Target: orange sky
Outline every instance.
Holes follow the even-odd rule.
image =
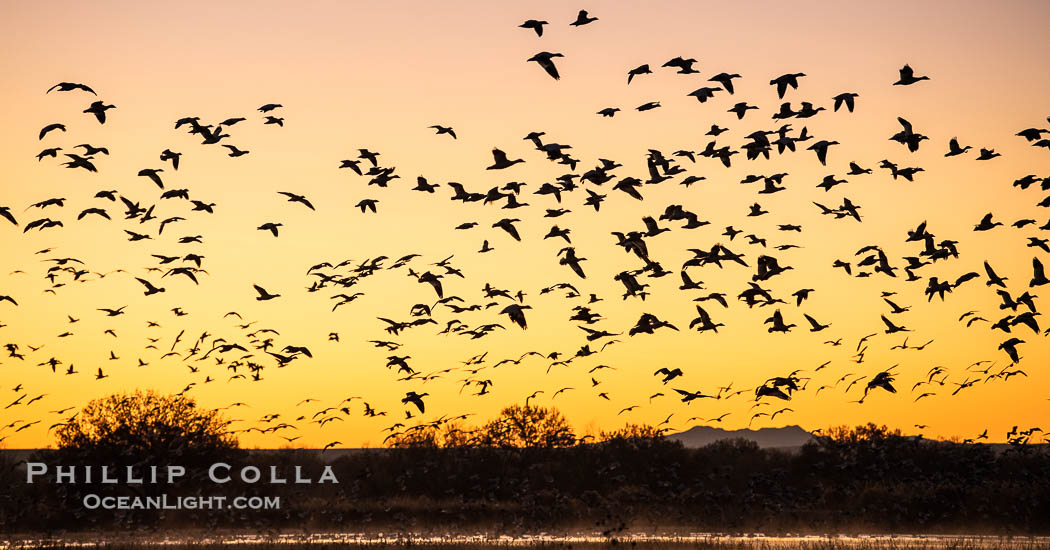
[[[1050,151],[1029,147],[1016,131],[1050,125],[1046,3],[893,4],[873,13],[865,3],[752,3],[745,7],[692,2],[494,5],[483,2],[374,4],[316,2],[305,8],[274,2],[185,3],[176,17],[132,1],[93,6],[69,2],[40,6],[21,2],[0,8],[3,131],[0,135],[0,206],[9,206],[21,226],[1,221],[0,290],[20,303],[0,303],[0,343],[17,343],[26,359],[0,358],[0,404],[47,393],[41,401],[0,410],[0,436],[8,449],[47,446],[57,410],[117,391],[142,387],[173,393],[196,381],[190,393],[208,407],[248,402],[230,415],[243,430],[268,412],[293,420],[357,394],[389,417],[363,418],[358,400],[345,420],[281,432],[303,446],[380,444],[384,428],[403,418],[405,391],[428,392],[426,420],[465,412],[483,419],[539,389],[543,406],[560,387],[575,387],[553,401],[582,433],[643,421],[683,429],[729,411],[721,427],[746,428],[753,412],[792,407],[773,422],[759,417],[750,426],[797,424],[809,429],[871,421],[930,437],[972,437],[986,429],[998,441],[1012,425],[1035,426],[1050,412],[1046,339],[1019,325],[1022,376],[982,383],[949,396],[974,361],[994,360],[996,373],[1010,362],[997,346],[1012,335],[957,321],[970,309],[995,322],[1004,314],[981,266],[988,259],[1016,296],[1027,290],[1032,258],[1049,256],[1024,244],[1048,218],[1039,189],[1019,190],[1010,183],[1025,174],[1050,175]],[[770,117],[780,104],[768,80],[786,72],[807,73],[783,101],[809,101],[829,110],[791,125],[837,142],[823,168],[810,150],[724,167],[715,159],[677,160],[688,172],[708,179],[687,189],[674,180],[644,187],[642,203],[610,187],[623,176],[646,178],[645,151],[703,150],[711,123],[731,128],[717,142],[737,149],[751,132],[779,127]],[[448,255],[467,278],[444,277],[446,292],[484,306],[483,285],[527,293],[529,330],[521,331],[495,308],[456,315],[438,305],[431,324],[388,338],[377,316],[406,321],[413,303],[435,304],[433,290],[408,278],[406,268],[381,271],[348,290],[365,296],[332,312],[333,287],[308,294],[312,264],[421,253],[409,266],[421,273]],[[560,281],[605,299],[590,307],[606,319],[592,327],[624,333],[647,311],[683,329],[627,338],[598,354],[546,372],[550,361],[534,358],[477,374],[494,382],[487,396],[461,387],[463,360],[487,351],[487,365],[532,350],[572,354],[586,341],[568,317],[581,300],[539,290]],[[940,301],[923,297],[926,281],[849,277],[830,265],[869,244],[880,244],[897,267],[922,248],[903,239],[924,219],[938,239],[958,240],[962,257],[923,268],[918,275],[952,279],[971,270],[983,274]],[[249,346],[227,311],[280,332],[275,344],[308,346],[314,354],[280,370],[258,349],[263,381],[228,380],[226,365],[161,356],[184,329],[182,354],[201,332]],[[568,144],[582,174],[604,157],[622,163],[614,181],[593,190],[609,195],[598,214],[583,205],[583,190],[564,196],[571,213],[555,220],[541,217],[555,200],[532,192],[567,171],[521,140],[530,131],[546,131],[546,141]],[[646,240],[652,257],[674,274],[648,282],[652,296],[625,300],[614,274],[643,265],[616,245],[610,231],[640,230],[642,216],[659,216],[668,204],[680,204],[712,224],[696,230],[677,229]],[[748,308],[736,299],[763,253],[795,268],[762,284],[781,299],[804,287],[817,289],[803,306],[780,305],[786,320],[801,325],[789,334],[769,334],[762,322],[775,308]],[[718,387],[750,388],[799,368],[812,381],[790,402],[758,407],[748,395],[685,405],[671,397],[673,387],[715,393]],[[719,242],[744,255],[751,266],[689,268],[709,291],[679,291],[678,270],[694,249]],[[211,122],[244,115],[227,142],[252,152],[236,159],[172,126],[185,115]],[[526,182],[519,210],[448,201],[450,180],[478,193],[511,181]],[[429,383],[399,381],[370,339],[397,339],[416,371],[459,369]],[[897,395],[876,391],[860,405],[858,389],[814,391],[849,373],[872,375],[895,364]],[[926,169],[910,184],[879,169],[826,192],[813,187],[828,173],[842,178],[850,160],[872,169],[883,159]],[[61,168],[56,159],[35,160],[41,148],[106,145],[97,174]],[[337,165],[364,146],[402,176],[380,189]],[[157,217],[184,216],[158,236],[156,222],[125,221],[118,206],[92,196],[104,188],[156,208]],[[200,284],[147,272],[155,257],[192,252],[205,256]],[[93,272],[128,271],[54,288],[43,277],[52,257],[78,257]],[[728,293],[731,307],[703,304],[722,327],[719,334],[689,332],[694,296],[715,291]],[[882,290],[912,310],[892,318],[911,329],[909,345],[933,341],[925,350],[891,350],[904,336],[884,334]],[[83,92],[43,93],[58,81],[85,82],[116,107],[103,126],[81,111],[97,98]],[[541,238],[553,224],[568,228],[588,276],[582,281],[556,261],[561,240]],[[157,188],[137,171],[161,167],[166,187],[217,205],[214,216],[193,211],[181,199],[160,200]],[[722,71],[740,73],[734,97],[721,93],[703,105],[686,95]],[[478,340],[434,334],[454,317],[472,326],[498,322],[508,328]],[[812,200],[837,207],[845,196],[862,207],[863,223],[820,216]],[[886,138],[900,130],[899,115],[930,137],[915,154]],[[739,185],[744,175],[787,172],[785,193],[756,195],[761,184]],[[557,82],[525,59],[543,50],[562,53]],[[947,386],[909,391],[936,364],[949,370]],[[659,65],[674,56],[696,57],[699,75],[679,75]],[[487,171],[493,146],[526,161],[505,171]],[[891,86],[905,62],[932,79],[909,87]],[[284,128],[263,124],[258,105],[283,103]],[[859,92],[856,113],[830,112],[832,95]],[[521,244],[490,225],[503,217],[520,218]],[[64,228],[21,233],[26,222],[43,217],[63,220]],[[682,368],[686,375],[665,387],[651,373],[662,366]],[[248,434],[241,443],[268,448],[286,443],[274,435]],[[978,234],[971,229],[987,211],[1008,225]],[[52,357],[76,366],[77,375],[54,374],[41,363]],[[184,153],[178,173],[156,158],[165,147]],[[956,159],[942,157],[952,136],[975,149]],[[419,174],[442,186],[434,196],[410,190]],[[305,194],[317,211],[283,201],[277,190]],[[859,337],[874,332],[863,364],[851,362]],[[726,109],[744,100],[760,107],[738,122]],[[133,278],[144,276],[168,291],[147,298]],[[530,18],[550,21],[542,38],[516,25]],[[581,28],[567,26],[581,7],[600,19]],[[820,334],[807,332],[803,312],[833,326]],[[365,198],[379,199],[379,214],[361,214],[353,205]],[[114,221],[75,215],[89,207],[106,207]],[[626,72],[644,62],[654,69],[627,86]],[[270,220],[285,224],[278,239],[254,228]],[[978,148],[992,147],[1003,156],[983,163],[974,159]],[[66,207],[25,208],[50,197],[66,197]],[[39,128],[54,121],[69,127],[38,141]],[[747,206],[758,200],[772,214],[747,219]],[[283,296],[258,303],[252,283]],[[433,134],[432,124],[453,126],[459,139]],[[127,242],[124,229],[152,234],[151,241]],[[96,309],[125,306],[128,314],[109,319]],[[748,232],[769,240],[766,250],[742,240]],[[727,224],[745,230],[733,242],[720,235]],[[176,244],[178,236],[199,234],[204,245]],[[594,113],[608,105],[624,109],[610,120]],[[804,226],[801,235],[776,231],[785,222]],[[633,108],[651,100],[663,107],[641,114]],[[1021,218],[1037,219],[1037,226],[1007,227]],[[467,220],[480,224],[467,232],[452,229]],[[804,247],[782,252],[771,247],[786,242]],[[495,251],[476,254],[485,239]],[[922,390],[938,394],[913,403]],[[160,351],[143,349],[155,337]],[[110,377],[93,380],[100,366]]]

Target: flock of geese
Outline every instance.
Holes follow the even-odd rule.
[[[805,236],[803,224],[779,224],[778,235],[761,237],[744,229],[751,219],[770,213],[760,203],[767,195],[788,191],[788,173],[750,175],[738,183],[757,186],[756,199],[735,225],[719,230],[683,204],[668,204],[661,213],[622,222],[624,228],[608,236],[609,250],[578,251],[572,242],[576,231],[557,219],[573,210],[600,213],[606,201],[627,200],[644,207],[650,185],[679,185],[685,203],[688,188],[714,178],[721,166],[801,152],[822,166],[843,168],[816,184],[830,198],[812,204],[812,213],[852,225],[882,215],[841,194],[831,199],[851,179],[879,175],[918,183],[923,169],[903,161],[844,161],[843,143],[794,127],[829,110],[811,101],[795,101],[809,77],[799,71],[768,80],[780,106],[738,147],[719,136],[732,129],[711,125],[704,148],[645,152],[646,173],[626,174],[620,161],[602,158],[590,162],[573,156],[573,148],[534,130],[522,139],[536,151],[527,155],[492,148],[492,163],[477,170],[512,172],[517,164],[550,162],[565,172],[551,182],[512,182],[485,190],[456,182],[436,183],[419,174],[412,188],[378,151],[362,148],[352,157],[332,162],[370,190],[401,186],[419,194],[419,201],[474,203],[471,208],[514,211],[487,227],[471,220],[453,231],[489,231],[475,254],[484,255],[499,246],[525,246],[530,239],[517,225],[524,219],[548,219],[552,226],[542,238],[565,244],[545,268],[558,282],[530,291],[477,283],[480,292],[466,292],[469,275],[449,252],[400,254],[306,265],[306,292],[327,296],[333,312],[347,312],[366,292],[373,276],[400,271],[406,293],[425,289],[430,298],[403,312],[354,311],[353,315],[376,318],[374,333],[359,338],[388,354],[385,367],[394,380],[414,389],[399,392],[400,410],[380,409],[381,396],[350,396],[335,404],[304,398],[293,409],[230,422],[230,432],[270,434],[292,444],[311,422],[336,435],[352,416],[386,423],[387,439],[465,420],[471,413],[427,411],[430,392],[452,394],[465,408],[499,384],[498,371],[532,363],[548,372],[576,369],[587,384],[531,390],[524,403],[569,392],[592,392],[595,399],[623,404],[617,416],[631,415],[658,400],[679,399],[681,410],[656,426],[667,432],[673,416],[687,417],[691,402],[742,402],[740,407],[705,418],[693,416],[678,426],[742,417],[740,424],[758,427],[795,411],[787,405],[799,393],[827,396],[836,391],[859,405],[882,393],[910,403],[1026,378],[1021,362],[1027,342],[1050,333],[1039,325],[1036,289],[1049,283],[1039,254],[1050,253],[1048,239],[1031,235],[1024,244],[1033,251],[1031,277],[1003,277],[988,260],[959,275],[960,239],[936,235],[924,221],[900,236],[911,255],[894,257],[877,241],[827,265],[827,277],[876,278],[923,287],[927,302],[947,302],[961,285],[984,286],[1002,301],[998,311],[965,311],[957,318],[966,328],[1003,334],[995,356],[957,367],[934,366],[905,382],[896,365],[869,365],[864,358],[870,346],[919,351],[934,343],[915,336],[904,314],[914,307],[902,293],[882,291],[886,312],[871,320],[872,332],[859,338],[834,333],[834,320],[818,319],[804,308],[815,288],[779,288],[777,278],[790,269],[793,244],[775,244],[781,235]],[[199,152],[166,148],[136,174],[152,189],[99,189],[89,204],[68,205],[64,197],[48,197],[28,205],[0,205],[5,240],[30,232],[66,233],[88,217],[107,220],[127,241],[148,241],[168,251],[144,255],[147,263],[104,272],[57,246],[40,250],[42,292],[58,295],[69,285],[118,276],[141,288],[144,300],[208,283],[204,249],[207,236],[190,229],[198,219],[222,215],[219,206],[180,186],[179,165]],[[731,307],[766,310],[756,318],[771,335],[803,331],[833,334],[822,345],[851,347],[853,368],[826,362],[809,370],[773,373],[754,384],[713,388],[677,387],[689,369],[685,359],[651,372],[651,389],[639,388],[639,395],[619,396],[600,388],[602,375],[617,368],[598,362],[609,345],[657,333],[695,331],[696,346],[721,328],[720,312]],[[267,369],[294,366],[314,358],[309,343],[283,342],[278,331],[229,311],[223,318],[235,334],[165,334],[160,321],[142,319],[154,332],[134,358],[121,359],[115,352],[89,366],[49,354],[47,342],[6,342],[3,380],[14,381],[25,368],[47,369],[52,375],[110,379],[108,362],[124,360],[145,368],[155,363],[180,363],[190,370],[183,394],[207,384],[265,383]],[[534,350],[508,357],[497,348],[434,371],[418,370],[405,335],[421,331],[456,337],[449,346],[501,332],[528,330],[531,310],[542,307],[529,296],[563,293],[568,331],[580,331],[577,350]],[[51,399],[46,387],[16,381],[6,386],[0,440],[33,428],[52,430],[76,417],[75,405],[41,409]],[[207,121],[195,115],[176,119],[174,128],[235,159],[256,153],[237,145],[235,135],[249,124],[283,128],[282,104],[260,105],[256,115]],[[99,172],[110,152],[106,146],[78,142],[62,122],[44,124],[36,138],[44,145],[37,157],[40,167]],[[692,302],[693,319],[674,312],[644,312],[632,326],[609,327],[599,309],[605,300],[643,300],[663,290],[654,281],[667,276],[680,278],[679,292]],[[724,100],[739,122],[752,122],[765,107],[737,97],[734,84],[747,76],[723,72],[705,79],[704,85],[685,94],[702,104]],[[690,232],[712,244],[687,250],[690,256],[676,270],[650,252],[649,243],[670,231]],[[121,111],[84,83],[59,82],[45,92],[80,95],[89,103],[82,112],[102,125]],[[901,156],[939,146],[911,121],[898,116],[900,131],[888,138],[901,145]],[[107,304],[101,295],[95,310],[70,314],[56,339],[69,338],[84,315],[108,318],[135,314],[135,304]],[[963,145],[954,137],[943,146],[944,156],[963,162],[988,162],[1002,156],[992,148]],[[990,213],[974,223],[973,232],[1050,229],[1032,218],[1005,222]],[[260,302],[305,299],[300,290],[267,288],[245,280],[246,295]],[[612,252],[621,247],[625,264],[617,273],[600,273],[588,265],[586,255]],[[310,213],[326,206],[290,189],[271,198]],[[558,81],[560,52],[541,51],[526,60]],[[700,277],[711,270],[732,270],[740,277],[732,288],[709,289]],[[905,64],[886,86],[922,86],[932,78]],[[1037,126],[1018,130],[1016,139],[1050,151],[1050,129]],[[675,57],[658,66],[681,75],[700,75],[696,58]],[[1050,191],[1050,177],[1031,174],[1016,179],[1011,185],[1028,192]],[[832,97],[830,112],[853,113],[861,94],[847,91]],[[605,276],[619,284],[622,295],[604,297],[588,291],[588,283]],[[20,296],[0,294],[0,319],[17,323]],[[1015,427],[1004,438],[1017,444],[1041,441],[1041,429]],[[654,73],[653,65],[643,64],[625,71],[626,86],[634,86]],[[459,140],[453,126],[423,123],[438,139]],[[380,199],[367,197],[355,205],[363,215],[380,215]],[[280,239],[284,223],[261,219],[256,230]],[[547,20],[530,19],[518,25],[542,40]],[[571,27],[600,24],[600,19],[581,9]],[[615,119],[621,108],[606,105],[595,115]],[[318,339],[338,343],[347,337],[331,331]],[[655,101],[635,107],[639,113],[662,107]],[[988,439],[987,429],[966,441]],[[118,338],[110,328],[96,338]],[[1035,201],[1038,207],[1050,206],[1049,197]],[[343,444],[333,436],[324,449]],[[904,342],[895,343],[882,336],[898,335]],[[456,380],[447,388],[431,381]],[[224,408],[251,408],[237,401]],[[190,315],[176,306],[173,317]],[[18,269],[11,277],[34,275]]]

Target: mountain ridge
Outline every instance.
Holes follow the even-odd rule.
[[[799,447],[814,438],[813,434],[796,425],[775,428],[771,427],[760,428],[756,430],[746,429],[730,430],[709,426],[698,425],[684,431],[668,435],[666,439],[681,441],[685,447],[701,447],[719,441],[729,439],[743,439],[753,441],[761,448]]]

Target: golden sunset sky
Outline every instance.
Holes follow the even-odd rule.
[[[0,205],[9,207],[19,226],[0,220],[0,292],[19,303],[0,302],[0,344],[16,344],[24,359],[0,357],[0,407],[27,396],[0,414],[7,449],[52,445],[48,428],[93,398],[137,388],[188,393],[206,407],[248,403],[227,413],[243,430],[272,412],[298,428],[278,432],[303,447],[380,445],[388,425],[470,413],[476,423],[542,389],[535,403],[560,408],[580,433],[666,420],[676,432],[727,412],[722,428],[799,425],[807,429],[872,422],[931,437],[973,438],[987,428],[991,441],[1001,441],[1012,426],[1035,427],[1050,415],[1050,347],[1044,337],[1019,324],[1008,334],[988,327],[1009,313],[983,273],[986,260],[1005,278],[1010,295],[1048,293],[1029,286],[1033,256],[1046,263],[1050,254],[1025,245],[1049,218],[1038,183],[1024,191],[1011,185],[1025,174],[1050,177],[1050,152],[1014,135],[1025,128],[1050,128],[1050,43],[1045,38],[1050,8],[1045,2],[888,2],[875,9],[867,2],[704,2],[500,3],[465,2],[359,2],[9,3],[0,8],[0,110]],[[782,100],[827,108],[815,117],[785,121],[815,137],[791,153],[753,161],[671,157],[680,148],[700,152],[711,139],[737,150],[755,130],[776,130],[779,101],[769,79],[795,71],[807,74]],[[583,186],[608,196],[598,213],[583,205],[584,189],[563,195],[564,217],[543,218],[555,198],[532,193],[570,169],[547,160],[523,135],[544,131],[543,142],[566,144],[582,175],[604,158],[622,163],[608,184]],[[937,241],[956,240],[961,256],[921,268],[916,283],[879,274],[859,279],[831,266],[837,258],[857,264],[856,250],[877,243],[899,269],[923,247],[906,236],[924,220]],[[672,273],[662,278],[639,277],[652,295],[625,299],[616,273],[643,267],[609,232],[643,231],[642,216],[656,217],[677,203],[711,224],[694,230],[662,220],[671,231],[646,239],[651,258]],[[413,304],[435,305],[435,291],[409,277],[447,257],[466,277],[443,276],[444,292],[490,308],[458,314],[436,305],[433,323],[390,336],[378,316],[408,322]],[[604,299],[589,306],[604,319],[590,327],[624,335],[602,352],[547,371],[552,361],[535,357],[493,369],[492,364],[533,351],[571,356],[587,341],[570,317],[592,292]],[[409,253],[422,255],[400,269],[382,269],[352,287],[307,292],[310,265],[387,256],[384,267]],[[643,202],[611,188],[625,176],[647,179],[647,150],[656,148],[702,182],[683,188],[680,177],[642,188]],[[738,299],[763,253],[794,269],[759,284],[789,303],[750,309]],[[679,291],[681,263],[718,242],[743,255],[749,265],[689,267],[706,291]],[[524,181],[520,209],[450,201],[450,180],[473,192]],[[243,116],[223,142],[251,152],[236,159],[173,123],[197,115],[203,125]],[[217,337],[243,345],[264,368],[259,382],[229,378],[237,351],[197,360]],[[380,152],[379,163],[401,176],[384,189],[338,165],[362,148]],[[754,406],[754,387],[798,369],[807,387],[788,401]],[[314,355],[281,367],[249,343],[248,331],[276,329],[275,348],[306,345]],[[526,294],[528,329],[523,331],[498,312],[511,301],[484,298],[484,285]],[[155,255],[180,256],[203,255],[199,286],[181,276],[161,277]],[[717,334],[688,331],[697,295],[724,291],[730,305],[701,304],[722,326]],[[703,105],[687,95],[720,72],[740,73],[734,96],[721,91]],[[588,278],[557,263],[562,239],[542,239],[552,225],[567,228]],[[166,189],[188,189],[190,198],[216,204],[214,214],[192,212],[188,201],[168,198],[138,170],[158,167]],[[860,404],[864,382],[844,392],[849,380],[894,366],[896,395],[877,388]],[[59,165],[81,143],[108,147],[110,155],[95,155],[98,174]],[[124,220],[122,203],[93,197],[102,189],[155,208],[156,221]],[[388,416],[366,419],[360,399],[322,428],[309,417],[354,395]],[[472,327],[495,322],[507,327],[482,338],[435,334],[454,318]],[[972,270],[981,276],[930,302],[924,296],[928,276],[951,281]],[[455,369],[424,384],[385,368],[389,355],[405,356],[420,374]],[[929,137],[914,154],[888,138],[900,130],[899,115]],[[52,258],[78,258],[92,274],[45,279]],[[862,223],[820,215],[814,201],[836,208],[846,197],[861,207]],[[740,184],[745,175],[783,173],[786,192],[759,196],[760,183]],[[646,311],[680,328],[629,337],[626,333]],[[715,394],[729,384],[747,394],[681,404],[672,388]],[[427,392],[427,413],[405,422],[406,391]],[[925,169],[910,183],[877,167],[882,159]],[[559,52],[557,82],[528,58],[541,51]],[[274,448],[287,443],[275,434],[246,433],[241,445]],[[797,329],[771,335],[762,322],[778,308]],[[676,56],[696,59],[700,74],[680,74],[659,65]],[[969,366],[991,360],[991,374],[1020,368],[1028,375],[990,380]],[[832,112],[832,95],[858,92],[855,112]],[[285,126],[265,125],[258,106],[278,102]],[[825,168],[806,147],[820,139],[835,140]],[[116,106],[101,125],[83,110],[97,99]],[[493,146],[524,163],[490,172]],[[1025,340],[1015,367],[998,345],[1013,336]],[[947,370],[946,384],[911,387],[937,365]],[[905,63],[930,81],[893,87]],[[62,81],[86,83],[98,93],[45,91]],[[681,368],[685,375],[665,386],[652,373],[662,367]],[[22,232],[27,222],[49,216],[64,227]],[[576,285],[580,299],[540,289],[563,281]],[[739,121],[727,109],[740,100],[760,107]],[[521,243],[491,224],[516,217]],[[990,211],[1004,226],[978,233],[972,228]],[[529,18],[549,21],[542,37],[517,26]],[[486,351],[485,369],[472,376],[462,363]],[[278,190],[306,195],[317,211],[284,200]],[[343,292],[365,295],[333,311],[330,296]],[[165,148],[182,153],[179,171],[157,158]],[[411,190],[418,175],[441,187],[433,195]],[[829,173],[849,181],[827,192],[815,187]],[[600,18],[589,26],[569,27],[581,8]],[[486,396],[461,383],[467,377],[493,382]],[[890,299],[911,310],[892,316],[880,293],[896,292]],[[950,137],[974,149],[945,159]],[[886,335],[880,314],[913,332]],[[645,63],[654,71],[627,84],[627,71]],[[862,364],[854,362],[859,338],[872,333]],[[146,298],[136,276],[167,289]],[[113,220],[76,215],[90,207],[105,208]],[[210,334],[197,357],[184,358],[201,333]],[[256,227],[268,221],[283,223],[278,239]],[[355,203],[378,198],[378,214],[360,212]],[[832,327],[811,334],[803,312]],[[816,289],[799,308],[790,294],[802,288]],[[40,128],[58,121],[68,128],[37,139]],[[366,341],[395,340],[403,346],[393,353]],[[845,177],[850,160],[875,173]],[[254,283],[282,297],[257,302]],[[748,206],[757,201],[771,214],[747,218]],[[435,134],[430,125],[452,126],[459,139]],[[160,358],[184,330],[177,357]],[[65,206],[29,207],[50,198],[66,198]],[[48,147],[62,147],[58,159],[35,157]],[[716,138],[704,135],[713,123],[731,130]],[[203,235],[203,244],[178,244],[179,236]],[[787,407],[774,421],[751,415]],[[992,323],[958,321],[969,310]],[[97,309],[123,307],[126,314],[110,318]],[[778,231],[778,224],[801,224],[802,233]],[[748,233],[767,239],[768,248],[746,242]],[[744,232],[732,240],[721,234],[729,224]],[[604,107],[622,108],[612,119],[595,114]],[[977,162],[982,146],[1002,156]],[[160,219],[184,217],[157,234]],[[152,236],[130,243],[124,229]],[[650,100],[662,105],[650,112],[634,110]],[[244,331],[229,311],[254,324]],[[982,379],[952,397],[957,384]],[[56,374],[43,362],[61,360]],[[477,254],[486,239],[494,251]]]

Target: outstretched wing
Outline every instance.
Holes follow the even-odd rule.
[[[550,76],[559,81],[560,77],[559,72],[551,59],[539,59],[538,62]]]

